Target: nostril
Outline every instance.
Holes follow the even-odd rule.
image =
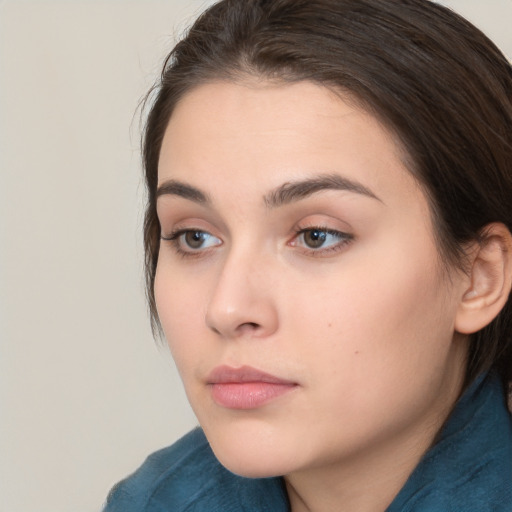
[[[253,322],[244,322],[236,327],[234,333],[238,333],[238,335],[242,334],[256,331],[261,328],[260,324]],[[209,325],[210,330],[216,334],[222,336],[222,332],[223,331],[212,325]]]
[[[259,324],[255,322],[244,322],[246,323],[242,323],[237,327],[236,331],[240,334],[243,335],[244,333],[249,334],[249,333],[253,333],[261,328],[260,324]]]

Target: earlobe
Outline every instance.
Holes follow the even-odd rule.
[[[471,256],[470,285],[464,292],[458,309],[455,321],[455,331],[465,334],[471,334],[478,331],[490,323],[499,313],[506,303],[510,294],[512,285],[512,235],[505,225],[501,223],[494,223],[485,227],[482,233],[482,240],[475,246]]]

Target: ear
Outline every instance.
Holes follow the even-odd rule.
[[[482,230],[482,240],[475,243],[470,252],[471,270],[469,276],[469,286],[465,290],[458,308],[455,320],[455,330],[464,334],[470,334],[478,331],[490,323],[499,313],[507,302],[512,286],[512,235],[505,225],[501,223],[491,223]]]

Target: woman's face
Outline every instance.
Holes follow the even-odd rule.
[[[159,165],[158,217],[163,231],[155,282],[155,293],[159,317],[194,411],[220,461],[234,472],[248,476],[269,476],[345,464],[388,452],[398,459],[405,450],[418,457],[432,439],[459,394],[464,371],[465,340],[454,334],[454,322],[468,279],[454,270],[449,277],[440,267],[428,206],[424,194],[404,165],[391,135],[376,119],[326,89],[304,81],[288,86],[256,82],[247,84],[209,83],[190,91],[176,107],[165,134]]]

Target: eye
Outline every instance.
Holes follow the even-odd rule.
[[[206,232],[200,231],[187,231],[179,235],[178,239],[187,246],[192,249],[198,249],[205,248],[210,246],[215,245],[215,237]]]
[[[316,229],[304,231],[301,235],[302,239],[305,245],[309,247],[314,249],[322,247],[328,241],[328,237],[334,238],[332,234],[329,234],[327,231]]]
[[[221,240],[208,232],[196,229],[182,229],[174,232],[168,237],[161,236],[162,239],[172,242],[178,252],[184,254],[188,254],[205,250],[222,244]]]
[[[312,228],[299,229],[296,236],[289,245],[300,247],[312,252],[326,252],[335,251],[341,249],[353,239],[353,235],[339,231],[320,227],[310,227]]]

